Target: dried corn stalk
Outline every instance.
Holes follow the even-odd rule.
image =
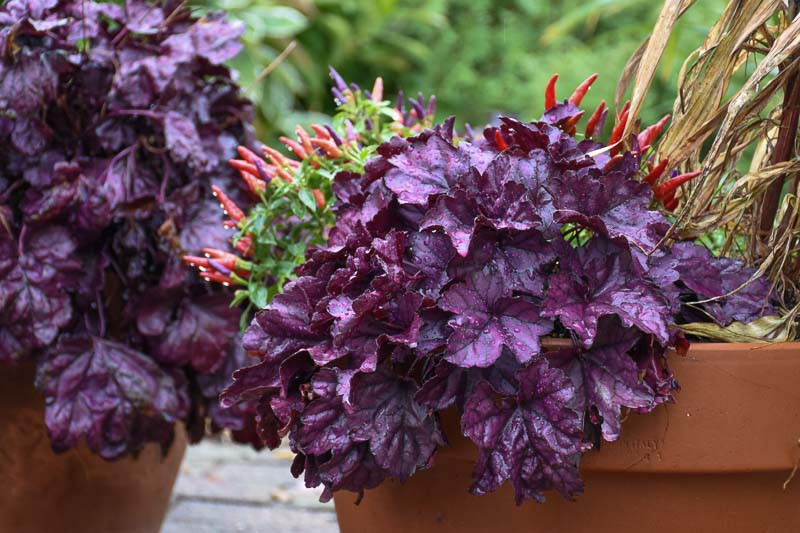
[[[669,160],[669,167],[683,170],[702,169],[702,176],[682,188],[683,201],[668,238],[679,239],[714,235],[722,240],[720,253],[741,257],[772,279],[785,311],[781,322],[787,331],[761,335],[764,340],[787,339],[786,333],[793,332],[800,307],[800,158],[797,152],[797,135],[800,112],[800,19],[797,15],[800,2],[781,0],[731,0],[700,46],[683,64],[670,126],[657,146],[653,161]],[[619,82],[617,101],[631,88],[631,105],[625,139],[637,128],[637,117],[660,58],[679,16],[694,3],[690,0],[666,1],[651,37],[633,54]],[[710,337],[724,338],[743,333],[706,331]],[[742,168],[749,158],[749,169]]]

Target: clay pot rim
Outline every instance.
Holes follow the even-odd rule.
[[[767,350],[782,349],[786,347],[790,348],[794,347],[800,350],[800,339],[795,341],[775,342],[762,342],[734,343],[711,341],[689,341],[690,350],[699,351],[730,351],[737,352],[745,350]],[[541,342],[542,346],[547,349],[551,349],[568,348],[574,346],[572,339],[551,337],[542,337]],[[670,354],[674,354],[674,348],[669,347],[668,350]]]
[[[794,384],[800,376],[800,341],[779,343],[691,343],[686,357],[670,353],[669,363],[683,389],[676,393],[676,403],[659,406],[651,413],[640,415],[632,414],[623,426],[621,438],[613,443],[604,442],[600,450],[584,453],[581,465],[583,471],[631,473],[716,473],[790,471],[800,459],[800,427],[794,422],[800,418],[800,393],[796,393]],[[440,413],[445,433],[452,445],[438,450],[450,458],[474,463],[479,449],[460,432],[460,417],[455,407]],[[542,345],[551,349],[572,346],[570,339],[548,339]],[[728,417],[739,417],[747,423],[737,432],[730,429]],[[645,462],[636,459],[651,455]],[[711,426],[722,425],[722,430]]]

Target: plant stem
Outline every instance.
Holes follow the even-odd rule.
[[[789,160],[793,157],[797,135],[798,123],[800,116],[800,84],[797,79],[797,74],[788,78],[784,94],[783,108],[777,141],[771,159],[771,164],[775,164]],[[781,179],[777,179],[770,185],[765,193],[761,208],[760,233],[761,238],[765,241],[769,236],[775,223],[776,214],[779,207],[780,197],[784,184],[790,180],[788,175]]]

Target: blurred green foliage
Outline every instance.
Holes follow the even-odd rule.
[[[389,95],[401,86],[409,93],[437,94],[439,119],[455,113],[461,121],[483,126],[494,114],[511,114],[530,120],[542,114],[544,85],[554,72],[559,72],[558,96],[565,99],[576,85],[594,71],[601,75],[584,102],[590,110],[603,98],[611,104],[619,76],[626,61],[651,30],[662,4],[652,0],[425,0],[195,0],[200,9],[222,9],[246,23],[245,51],[230,63],[241,73],[241,82],[259,106],[258,132],[264,140],[292,131],[295,125],[318,121],[335,109],[328,88],[327,64],[333,65],[347,79],[369,88],[377,74],[384,77]],[[643,113],[644,122],[652,122],[671,110],[679,69],[684,59],[698,46],[723,7],[725,0],[705,0],[694,5],[679,23],[663,59]],[[261,82],[252,84],[259,74],[293,39],[299,44],[286,61]]]

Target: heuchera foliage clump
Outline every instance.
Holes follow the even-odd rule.
[[[12,364],[34,359],[38,367],[36,383],[46,398],[45,418],[55,450],[65,450],[85,438],[92,450],[109,459],[138,450],[149,440],[169,445],[176,421],[184,420],[194,439],[203,435],[206,425],[231,428],[238,437],[256,442],[246,404],[222,410],[215,401],[233,370],[247,359],[236,340],[238,312],[229,308],[229,296],[184,270],[180,258],[185,252],[209,246],[225,248],[231,235],[209,193],[212,183],[236,195],[239,181],[225,162],[239,144],[248,141],[252,110],[222,62],[238,53],[243,25],[226,22],[219,13],[198,19],[178,1],[128,0],[123,4],[62,0],[10,0],[0,8],[0,232],[0,362]]]
[[[452,119],[413,138],[386,141],[362,173],[340,172],[335,179],[337,222],[326,245],[311,249],[294,282],[251,322],[244,339],[246,350],[259,355],[262,362],[234,373],[235,381],[223,395],[223,405],[258,400],[260,435],[273,448],[286,434],[297,457],[291,469],[311,486],[324,485],[323,500],[339,489],[361,492],[390,476],[401,481],[431,464],[437,449],[445,444],[439,413],[452,408],[460,417],[461,430],[479,449],[472,492],[483,495],[510,481],[518,500],[543,500],[543,492],[554,488],[568,498],[581,492],[580,455],[599,441],[618,438],[623,407],[644,413],[669,400],[677,385],[665,361],[668,346],[684,350],[685,342],[671,324],[681,320],[681,299],[724,295],[730,286],[746,281],[752,272],[738,263],[718,261],[692,242],[655,248],[670,225],[660,211],[650,209],[651,185],[640,180],[640,147],[613,158],[597,142],[573,137],[580,98],[551,105],[541,120],[527,124],[507,117],[477,140],[454,138]],[[765,280],[750,283],[747,297],[732,294],[701,310],[722,321],[749,320],[770,309]],[[558,349],[546,350],[546,336],[570,339]],[[602,129],[595,118],[586,137]]]

